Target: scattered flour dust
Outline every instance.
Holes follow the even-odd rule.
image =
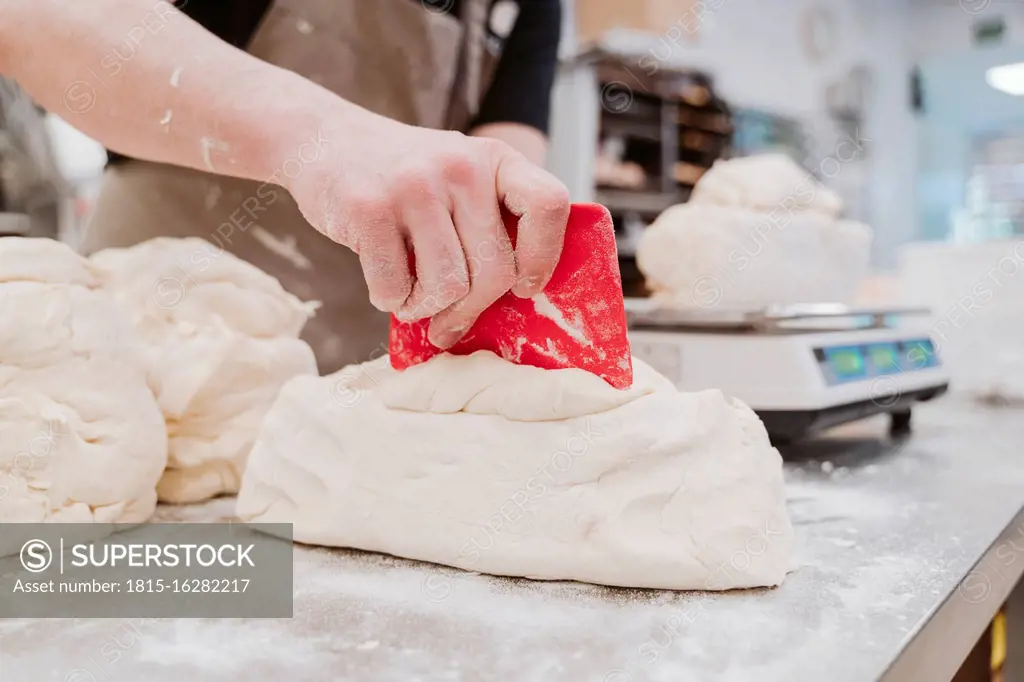
[[[836,522],[854,519],[865,521],[884,521],[900,510],[887,495],[877,494],[868,489],[840,488],[830,484],[827,480],[816,480],[812,478],[790,475],[786,482],[786,487],[788,506],[793,522],[798,525],[805,519],[812,520],[826,519]]]
[[[185,67],[177,66],[172,72],[170,79],[170,85],[175,88],[179,87],[180,77]]]
[[[514,358],[505,358],[511,360],[518,363],[521,357],[523,348],[527,342],[527,340],[524,336],[516,339],[515,354]]]
[[[252,225],[252,235],[261,245],[276,255],[286,260],[297,269],[304,270],[312,269],[312,262],[298,249],[295,237],[291,234],[282,239],[258,225]]]
[[[226,143],[214,138],[206,137],[202,137],[200,140],[201,153],[205,168],[214,173],[215,168],[212,162],[211,155],[211,151],[225,152],[229,151],[229,147]]]
[[[211,210],[216,207],[222,194],[222,191],[219,185],[213,185],[208,191],[204,199],[204,206],[207,210]]]
[[[138,661],[157,664],[162,667],[179,667],[200,671],[205,675],[225,675],[254,669],[253,661],[262,661],[284,666],[301,664],[304,668],[319,656],[331,653],[332,644],[328,633],[313,637],[288,636],[282,624],[274,621],[248,620],[187,619],[173,621],[168,628],[152,636],[139,638]]]
[[[559,362],[564,364],[568,363],[568,359],[563,354],[559,352],[552,339],[547,339],[544,347],[542,347],[537,344],[531,344],[536,351],[541,354],[549,357]]]
[[[544,293],[535,295],[531,298],[537,313],[554,321],[556,325],[577,341],[587,346],[593,345],[591,340],[587,338],[583,331],[569,322],[564,315],[550,300]]]
[[[354,603],[374,604],[377,608],[403,620],[415,615],[435,615],[445,619],[458,619],[466,627],[485,625],[504,629],[535,624],[541,617],[546,625],[574,627],[594,616],[619,611],[620,607],[611,602],[585,603],[551,598],[559,589],[586,593],[607,592],[606,588],[566,582],[531,582],[515,579],[515,589],[496,589],[496,583],[514,582],[507,579],[473,575],[454,569],[440,569],[436,572],[425,572],[419,563],[368,553],[321,549],[311,550],[303,549],[296,552],[294,587],[296,615],[309,607],[325,609],[327,599],[341,606]]]
[[[842,587],[832,587],[831,591],[840,599],[844,607],[849,613],[861,615],[882,614],[890,615],[903,609],[912,601],[920,590],[914,587],[927,579],[925,568],[920,561],[912,557],[903,557],[890,555],[873,558],[870,564],[859,567],[848,577],[847,585]]]

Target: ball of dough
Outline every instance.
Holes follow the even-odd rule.
[[[162,501],[178,503],[200,501],[220,494],[236,492],[245,463],[264,416],[282,385],[293,376],[318,373],[312,349],[297,336],[317,306],[302,302],[284,290],[274,277],[201,239],[158,238],[130,248],[103,250],[91,258],[101,274],[103,285],[130,314],[145,343],[147,363],[159,405],[166,420],[169,439],[169,464],[157,490]]]
[[[712,590],[780,584],[792,564],[793,533],[786,510],[780,457],[753,411],[715,391],[685,395],[644,363],[634,359],[635,386],[622,392],[580,369],[548,370],[511,364],[488,351],[466,356],[443,355],[398,373],[385,358],[348,368],[328,377],[299,377],[286,384],[270,412],[251,456],[238,499],[238,516],[251,521],[293,523],[295,540],[307,543],[364,549],[499,575],[576,580],[617,586]]]
[[[156,502],[155,488],[167,459],[167,439],[164,423],[147,380],[142,343],[132,323],[110,296],[100,291],[95,269],[66,246],[50,239],[0,238],[0,380],[0,522],[141,522],[152,516]]]
[[[838,219],[843,209],[842,201],[838,195],[822,185],[808,172],[783,153],[769,153],[717,161],[701,178],[695,187],[690,198],[691,203],[744,208],[760,212],[784,211],[817,213],[826,218]]]
[[[784,214],[775,221],[767,214],[732,207],[686,203],[667,209],[645,230],[637,249],[637,264],[655,298],[672,307],[693,308],[757,308],[775,304],[853,301],[859,284],[868,271],[872,236],[868,226],[851,221],[834,221],[815,213]]]
[[[870,228],[858,222],[838,220],[842,207],[841,199],[783,154],[766,154],[716,162],[697,184],[688,202],[668,208],[644,232],[637,247],[636,262],[655,298],[667,307],[756,309],[768,306],[807,303],[849,303],[855,298],[860,281],[868,272],[872,237]]]

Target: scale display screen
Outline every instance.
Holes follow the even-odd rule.
[[[826,360],[829,367],[837,378],[844,379],[854,379],[866,376],[866,365],[864,356],[861,349],[857,347],[826,348]]]
[[[849,345],[815,348],[815,356],[828,384],[833,385],[869,379],[876,377],[916,371],[939,366],[940,362],[934,346],[929,338],[904,341],[883,342],[852,346]]]
[[[898,348],[896,344],[874,344],[869,346],[867,351],[871,364],[880,371],[886,373],[900,370],[900,356]]]

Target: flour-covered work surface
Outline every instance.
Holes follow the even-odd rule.
[[[880,440],[885,420],[868,423],[861,434],[803,449],[818,459],[786,467],[787,498],[803,566],[778,588],[719,593],[689,593],[597,587],[578,583],[496,578],[358,551],[296,547],[295,618],[290,620],[217,621],[61,620],[0,622],[0,669],[3,680],[195,682],[439,681],[573,680],[607,682],[691,680],[741,682],[867,682],[879,677],[936,605],[957,597],[957,585],[1024,504],[1024,463],[1018,455],[1024,427],[1019,411],[984,409],[946,399],[917,409],[915,437],[893,447]],[[157,519],[221,520],[232,515],[233,499],[219,499],[198,507],[162,507]]]

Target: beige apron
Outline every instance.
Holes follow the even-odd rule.
[[[322,374],[379,354],[387,335],[389,317],[371,306],[357,255],[333,242],[305,222],[291,196],[280,187],[159,164],[133,160],[108,169],[96,207],[85,232],[81,249],[87,254],[109,247],[127,247],[157,236],[202,237],[276,276],[285,288],[302,299],[322,301],[321,308],[302,333],[315,352]],[[295,72],[372,111],[409,124],[437,128],[464,129],[476,111],[496,60],[486,49],[485,28],[489,0],[463,0],[459,19],[415,0],[275,0],[251,42],[251,54]],[[257,197],[260,211],[246,211]]]

